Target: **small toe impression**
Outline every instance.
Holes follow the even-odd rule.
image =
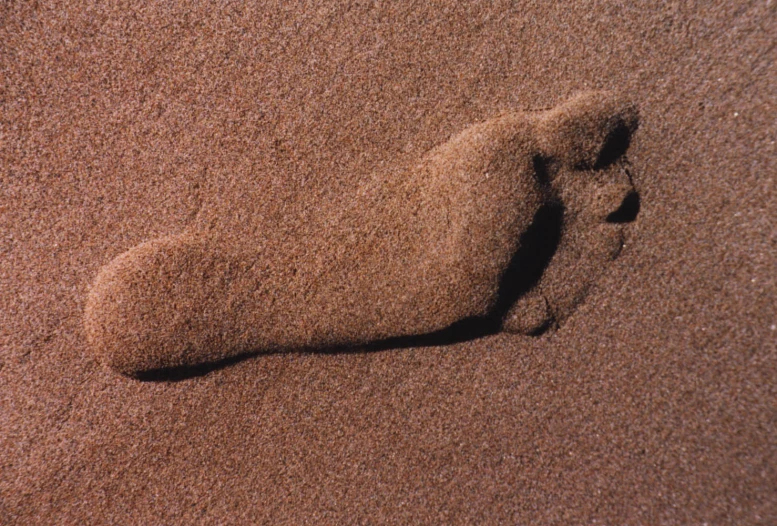
[[[637,128],[639,118],[636,106],[620,97],[608,92],[586,92],[576,96],[566,103],[548,112],[538,125],[538,135],[540,146],[546,155],[557,158],[568,166],[580,169],[597,169],[606,168],[624,154],[629,147],[632,135]]]
[[[517,303],[507,314],[503,320],[501,329],[509,333],[531,335],[539,335],[546,331],[551,325],[553,321],[553,316],[546,300],[542,295],[535,290],[528,294]]]
[[[641,205],[640,196],[636,191],[632,190],[623,199],[619,207],[615,210],[607,215],[605,219],[607,223],[629,223],[635,221],[640,210]]]
[[[639,210],[639,196],[630,183],[626,182],[613,182],[597,188],[593,193],[590,203],[590,210],[593,216],[597,218],[601,221],[605,221],[609,223],[622,223],[634,221]]]

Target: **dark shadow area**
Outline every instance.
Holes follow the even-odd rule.
[[[542,188],[549,188],[551,183],[548,166],[549,160],[540,155],[535,155],[533,159],[533,169],[534,177]]]
[[[564,207],[560,201],[553,200],[540,208],[534,216],[532,223],[520,238],[518,249],[514,255],[500,282],[498,297],[492,315],[501,320],[518,298],[522,296],[536,285],[553,257],[560,243],[563,225]]]
[[[490,317],[472,317],[461,320],[446,328],[426,334],[403,336],[385,339],[370,343],[353,351],[376,351],[394,349],[450,345],[456,343],[474,340],[498,332],[502,320],[496,320]],[[342,352],[340,349],[333,352]]]
[[[641,206],[641,202],[639,194],[635,191],[633,191],[627,194],[619,208],[606,217],[606,222],[611,223],[626,223],[633,222],[639,214]]]
[[[477,339],[500,331],[503,318],[518,299],[536,285],[550,262],[558,247],[562,232],[564,208],[560,202],[553,201],[539,208],[531,225],[520,238],[519,247],[502,277],[497,298],[490,314],[485,317],[476,317],[464,319],[442,330],[420,335],[414,335],[391,338],[372,343],[362,348],[369,350],[385,350],[395,348],[401,348],[448,345]],[[552,326],[552,321],[536,330],[534,335],[540,335]]]
[[[623,156],[630,146],[632,132],[623,120],[619,120],[607,136],[602,149],[593,168],[597,170],[607,168]]]
[[[140,381],[159,382],[175,382],[203,376],[217,369],[223,369],[259,354],[258,352],[254,352],[231,357],[221,360],[200,364],[193,366],[186,366],[154,369],[137,373],[132,377]]]

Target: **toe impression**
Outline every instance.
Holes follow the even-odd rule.
[[[598,91],[578,94],[564,104],[548,112],[539,122],[537,132],[540,146],[547,156],[559,159],[568,166],[582,169],[595,168],[604,168],[613,162],[625,152],[629,145],[630,138],[638,126],[638,112],[635,105],[610,92]]]

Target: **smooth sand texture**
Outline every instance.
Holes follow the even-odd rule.
[[[533,334],[568,317],[594,279],[621,250],[623,220],[613,219],[624,211],[635,192],[623,167],[613,166],[624,154],[638,121],[636,109],[612,94],[592,92],[578,95],[555,110],[538,114],[512,114],[471,126],[428,154],[417,166],[385,182],[380,189],[380,204],[368,199],[355,205],[356,217],[347,217],[311,238],[264,228],[256,238],[241,231],[193,230],[138,245],[102,268],[93,285],[85,309],[85,334],[97,357],[118,371],[132,375],[152,370],[198,366],[247,354],[349,346],[441,331],[472,318],[495,318],[497,328],[505,316],[507,331]],[[550,207],[559,209],[560,219],[557,232],[540,224]],[[555,245],[547,256],[530,244],[533,237]],[[587,273],[572,273],[583,262]],[[546,268],[554,280],[543,279]],[[323,246],[314,239],[327,239]]]
[[[747,3],[457,3],[272,4],[243,9],[214,5],[156,3],[138,7],[83,3],[4,2],[0,11],[0,524],[473,524],[772,524],[777,522],[777,425],[775,420],[777,337],[777,196],[775,192],[775,2]],[[430,152],[475,124],[515,112],[538,114],[561,106],[577,92],[621,92],[639,108],[639,125],[625,158],[601,173],[629,173],[639,196],[637,218],[622,228],[622,250],[593,281],[584,300],[557,329],[536,338],[504,332],[460,343],[398,346],[376,351],[273,353],[197,370],[195,376],[142,381],[116,374],[95,359],[82,322],[89,292],[100,269],[139,244],[192,231],[236,232],[244,239],[260,239],[262,230],[342,258],[328,232],[354,230],[364,202],[374,203],[374,217],[384,217],[382,189]],[[566,249],[554,298],[592,271],[574,252],[593,245],[582,235]],[[596,159],[574,155],[581,167],[595,172]]]

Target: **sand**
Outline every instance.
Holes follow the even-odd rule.
[[[132,7],[79,4],[4,4],[0,9],[0,314],[0,520],[1,524],[488,523],[770,524],[777,521],[775,386],[777,349],[777,200],[775,194],[775,4],[762,1],[745,4],[631,4],[580,2],[555,6],[531,3],[444,5],[271,5],[242,9],[196,5]],[[577,252],[602,244],[564,229],[556,256],[543,270],[553,296],[572,302],[563,322],[538,336],[496,332],[467,340],[401,340],[375,348],[260,354],[141,381],[118,373],[96,358],[84,327],[84,311],[100,269],[139,245],[195,232],[218,232],[230,250],[265,238],[284,245],[273,258],[320,255],[344,262],[343,225],[390,212],[382,190],[431,152],[475,126],[509,114],[538,115],[594,89],[623,94],[639,109],[639,125],[624,157],[605,170],[624,170],[634,191],[616,256],[594,273]],[[565,161],[595,172],[597,162],[570,154]],[[346,327],[325,310],[314,315],[317,324]],[[413,222],[402,228],[401,214],[392,232],[413,237]],[[407,323],[428,318],[426,307],[407,314]],[[574,188],[564,210],[586,193]],[[605,204],[614,201],[607,191],[592,195]],[[369,272],[356,280],[358,288],[371,281]],[[353,330],[372,326],[357,316]]]

